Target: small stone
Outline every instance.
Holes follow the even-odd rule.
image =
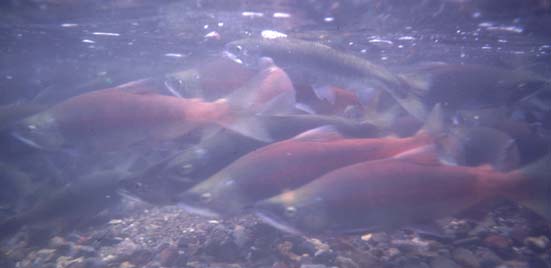
[[[508,258],[513,254],[512,243],[512,241],[508,238],[500,235],[492,234],[490,235],[489,235],[483,240],[483,244],[489,248],[493,249],[498,254],[503,257]]]
[[[477,251],[475,255],[477,255],[479,260],[480,266],[480,267],[485,268],[492,268],[497,266],[503,262],[502,259],[489,249],[486,249],[482,248]]]
[[[416,256],[406,255],[402,255],[391,262],[391,267],[412,268],[429,268],[431,267],[420,258],[421,257]]]
[[[431,267],[434,268],[462,268],[457,263],[446,257],[441,256],[434,258],[431,262]]]
[[[56,236],[51,239],[50,238],[49,246],[51,246],[53,248],[57,248],[62,247],[68,244],[68,242],[63,238],[59,236]]]
[[[215,258],[216,260],[221,261],[231,261],[236,260],[239,256],[239,248],[233,240],[232,234],[222,225],[214,225],[207,238],[204,244],[202,249],[204,253]]]
[[[392,247],[384,250],[384,254],[383,259],[388,260],[393,258],[401,254],[401,251],[397,248]]]
[[[135,265],[127,261],[123,262],[119,265],[119,268],[132,268],[136,267]]]
[[[534,266],[530,266],[530,264],[525,262],[519,261],[508,261],[506,262],[505,262],[501,265],[497,267],[500,268],[535,268]]]
[[[461,246],[474,245],[480,243],[480,239],[478,237],[474,236],[473,237],[469,237],[457,240],[455,240],[452,244],[456,246]]]
[[[41,263],[45,263],[51,261],[52,261],[55,256],[56,250],[54,249],[41,249],[36,252],[35,261],[36,262]]]
[[[335,262],[337,267],[342,268],[360,268],[358,264],[351,259],[346,257],[341,256],[337,256]]]
[[[365,234],[361,236],[361,240],[365,241],[369,241],[373,236],[373,234],[372,233],[368,233],[366,234]]]
[[[474,253],[467,249],[463,248],[457,248],[452,252],[453,258],[457,263],[458,263],[466,267],[472,268],[476,268],[480,267],[480,265],[477,257],[476,257]]]
[[[524,241],[524,245],[537,252],[544,252],[548,249],[550,241],[546,236],[540,236],[538,237],[527,237]]]
[[[483,241],[484,245],[494,249],[503,249],[507,248],[511,246],[511,240],[505,237],[500,235],[492,234],[493,235],[488,235]]]
[[[236,225],[233,230],[232,233],[233,239],[235,243],[239,248],[243,248],[251,242],[251,233],[244,227],[240,225]]]
[[[334,263],[336,258],[337,254],[330,249],[325,249],[327,250],[321,249],[314,253],[314,262],[319,263],[327,264],[330,265]]]
[[[169,245],[167,246],[166,246],[160,251],[158,255],[161,266],[172,266],[175,262],[178,256],[178,251],[176,247],[174,246]]]
[[[377,233],[373,233],[370,240],[377,243],[388,243],[390,240],[390,238],[388,234],[384,232],[379,232]]]

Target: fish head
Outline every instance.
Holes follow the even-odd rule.
[[[256,213],[260,219],[278,229],[282,231],[294,234],[307,233],[319,233],[328,229],[330,221],[326,208],[322,199],[318,197],[314,198],[300,198],[300,201],[289,201],[294,198],[291,195],[297,194],[291,191],[257,203],[254,208]]]
[[[260,47],[256,44],[246,39],[241,40],[237,40],[226,44],[224,48],[224,52],[225,56],[237,63],[243,64],[248,67],[260,67],[257,65],[262,65],[262,61],[257,60],[262,57]]]
[[[12,130],[11,135],[20,141],[32,147],[44,150],[52,150],[61,148],[64,144],[64,140],[58,127],[55,119],[51,113],[47,112],[43,112],[29,117],[15,124]]]
[[[179,196],[177,201],[190,213],[208,216],[213,215],[234,215],[245,210],[250,202],[237,183],[233,178],[227,177],[221,177],[220,174],[215,174],[214,176],[198,184]]]
[[[203,97],[203,94],[200,83],[201,76],[198,70],[192,68],[182,71],[169,74],[165,77],[164,85],[169,91],[173,95],[177,97],[190,98],[199,98]]]
[[[167,162],[162,172],[163,174],[176,177],[187,178],[191,178],[196,177],[197,173],[203,170],[208,162],[209,156],[208,151],[198,146],[194,146],[182,152],[182,153],[171,159]]]

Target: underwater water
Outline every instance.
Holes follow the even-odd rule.
[[[551,267],[551,2],[547,0],[422,0],[332,0],[280,1],[146,0],[11,0],[0,3],[0,267],[296,267]]]

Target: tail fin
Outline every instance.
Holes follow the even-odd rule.
[[[253,115],[248,114],[245,112],[237,112],[234,119],[228,122],[226,121],[221,121],[220,123],[223,127],[250,138],[264,142],[271,142],[272,138],[269,133],[265,126],[260,117]]]
[[[471,127],[469,128],[457,128],[449,130],[443,135],[437,138],[436,143],[438,147],[441,160],[445,162],[463,166],[478,166],[488,164],[497,170],[506,171],[517,169],[520,163],[519,150],[515,141],[508,134],[492,128],[482,127]]]
[[[514,193],[510,193],[510,197],[530,209],[542,216],[551,222],[551,152],[541,159],[525,167],[520,170],[522,187],[516,187],[513,189]],[[518,193],[520,191],[523,193]]]
[[[441,103],[437,103],[433,108],[429,115],[427,117],[423,126],[418,132],[417,134],[421,134],[426,133],[434,136],[439,135],[439,134],[444,132],[445,128],[445,124],[444,113]]]
[[[224,99],[229,103],[231,110],[235,112],[234,119],[229,122],[220,122],[223,126],[243,135],[265,142],[269,142],[272,140],[260,119],[255,115],[262,114],[284,114],[295,110],[295,91],[291,81],[285,72],[273,64],[270,58],[261,58],[264,68],[244,86],[228,96]]]
[[[225,98],[232,106],[238,109],[244,110],[252,114],[270,114],[287,113],[295,110],[296,101],[295,98],[295,91],[292,82],[286,73],[280,68],[276,66],[270,58],[261,58],[261,63],[264,67],[242,87]]]

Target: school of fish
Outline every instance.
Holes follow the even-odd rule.
[[[55,218],[97,213],[118,199],[105,197],[124,193],[158,205],[175,204],[190,212],[210,217],[227,217],[252,212],[268,224],[290,233],[354,232],[360,230],[386,230],[426,223],[462,212],[482,201],[502,196],[525,206],[547,220],[551,220],[551,104],[551,81],[536,74],[475,64],[422,63],[407,70],[394,71],[370,62],[364,58],[316,42],[280,37],[243,39],[226,44],[223,52],[185,70],[69,97],[56,104],[20,104],[0,107],[0,130],[32,150],[66,156],[95,170],[70,181],[31,204],[19,209],[0,223],[0,238],[11,235],[23,226],[45,224]],[[96,165],[87,161],[98,158],[105,159]]]

